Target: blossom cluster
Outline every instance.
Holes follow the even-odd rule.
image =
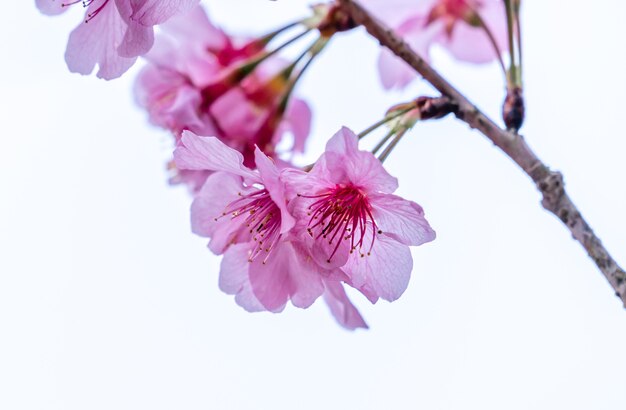
[[[172,183],[184,183],[192,194],[191,217],[192,232],[210,239],[208,247],[214,254],[223,255],[218,285],[246,310],[280,312],[289,303],[305,309],[322,296],[339,323],[349,329],[368,326],[345,292],[348,285],[372,302],[397,300],[407,288],[413,264],[409,247],[432,241],[436,237],[418,204],[394,195],[399,182],[384,169],[382,162],[403,134],[422,117],[416,108],[428,100],[395,106],[381,124],[395,120],[388,136],[397,136],[379,158],[375,154],[387,139],[371,152],[359,149],[359,135],[344,127],[328,140],[325,150],[311,166],[299,167],[292,163],[292,153],[302,153],[311,128],[312,113],[307,103],[293,94],[297,82],[334,34],[355,26],[336,3],[314,6],[312,16],[257,38],[233,36],[212,24],[198,0],[95,0],[75,1],[35,0],[41,12],[56,15],[78,2],[87,8],[84,22],[70,34],[65,58],[71,71],[89,75],[98,64],[98,76],[109,80],[121,75],[142,55],[147,63],[136,78],[135,93],[137,103],[147,111],[150,122],[172,133],[175,149],[169,165]],[[508,51],[502,0],[363,0],[364,5],[386,22],[427,60],[432,46],[441,45],[460,60],[478,63],[502,60],[502,53]],[[383,50],[379,59],[380,77],[385,88],[404,87],[416,76],[400,59]],[[313,32],[319,33],[317,38],[296,60],[285,60],[278,51]],[[279,46],[270,47],[278,36],[294,29],[301,31]],[[450,111],[431,112],[427,118],[438,118]],[[292,136],[292,144],[285,146],[286,135]],[[153,26],[161,26],[155,40]]]
[[[380,298],[391,301],[397,299],[407,287],[413,263],[408,246],[416,246],[435,239],[435,234],[424,217],[422,207],[392,194],[398,187],[398,181],[386,172],[381,163],[372,153],[358,150],[358,137],[346,127],[329,140],[325,151],[309,172],[290,167],[280,168],[257,147],[255,154],[255,171],[243,165],[243,156],[214,137],[201,137],[186,130],[175,152],[176,165],[182,169],[212,172],[193,201],[191,212],[192,228],[195,233],[211,238],[209,248],[217,254],[224,254],[220,276],[220,286],[223,291],[236,295],[236,302],[248,310],[281,311],[289,300],[296,306],[306,308],[323,294],[338,321],[348,328],[364,327],[365,323],[345,294],[342,284],[348,284],[361,292],[373,303]]]

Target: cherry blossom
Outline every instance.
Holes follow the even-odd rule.
[[[270,158],[257,149],[255,153],[256,170],[251,170],[244,165],[241,153],[227,146],[215,137],[201,137],[185,130],[174,156],[178,167],[184,169],[213,171],[192,203],[191,213],[192,229],[196,234],[210,238],[209,247],[215,254],[224,254],[220,272],[220,288],[226,293],[235,295],[236,302],[249,311],[282,311],[289,300],[297,307],[306,308],[323,294],[337,320],[346,327],[352,329],[366,326],[360,314],[347,298],[340,281],[345,278],[341,271],[330,269],[322,269],[308,255],[301,242],[291,233],[296,221],[288,210],[285,185],[281,178],[281,172]]]
[[[358,289],[373,302],[380,298],[391,301],[397,299],[407,287],[412,267],[412,258],[408,246],[417,246],[435,239],[435,233],[426,220],[422,208],[417,204],[392,194],[398,187],[397,179],[388,174],[378,159],[369,152],[358,150],[358,137],[347,128],[342,128],[327,144],[325,152],[308,173],[286,170],[283,177],[289,185],[290,209],[297,221],[295,229],[305,244],[309,253],[319,266],[329,269],[341,269],[347,277],[346,283]]]
[[[508,50],[506,17],[503,0],[394,0],[389,3],[378,0],[364,0],[363,3],[395,30],[419,55],[428,60],[432,46],[439,45],[445,48],[452,56],[460,61],[475,63],[488,63],[500,58],[494,47],[494,41],[501,52]],[[414,71],[406,64],[387,49],[382,49],[378,62],[381,80],[385,88],[403,88],[416,77]]]
[[[163,35],[158,37],[155,48],[145,56],[150,63],[140,72],[136,83],[135,92],[138,103],[148,111],[151,123],[171,131],[178,140],[183,130],[189,130],[200,135],[209,135],[217,137],[229,146],[241,152],[246,166],[254,166],[255,147],[259,147],[267,156],[278,157],[276,148],[286,133],[292,134],[294,141],[291,151],[302,152],[310,129],[311,112],[306,102],[294,97],[288,98],[286,108],[282,107],[281,102],[288,97],[290,85],[283,74],[285,63],[275,58],[267,59],[242,79],[238,79],[240,71],[254,64],[255,59],[265,51],[266,40],[262,39],[242,39],[229,36],[221,30],[212,25],[203,9],[199,6],[185,14],[181,14],[162,25]],[[179,170],[171,182],[187,182],[194,192],[200,187],[208,173]]]
[[[177,13],[187,10],[197,4],[199,0],[88,0],[84,1],[74,0],[36,0],[36,5],[42,13],[49,15],[59,14],[68,9],[73,5],[81,5],[87,8],[84,20],[70,35],[65,56],[70,71],[82,74],[90,74],[98,64],[97,76],[106,79],[112,79],[120,76],[134,64],[137,57],[144,54],[150,50],[154,41],[153,26],[163,23]]]

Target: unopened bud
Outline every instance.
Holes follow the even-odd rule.
[[[508,90],[503,106],[503,109],[502,113],[504,122],[507,128],[516,131],[520,129],[523,123],[525,115],[525,108],[523,96],[523,92],[521,87],[515,87]]]
[[[322,10],[326,13],[316,27],[321,32],[322,36],[329,37],[338,32],[347,31],[356,27],[357,25],[352,18],[350,14],[344,11],[339,4],[334,4],[330,5],[321,5],[316,7],[318,7],[316,11],[318,13]]]

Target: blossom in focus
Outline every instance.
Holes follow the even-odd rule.
[[[215,254],[225,254],[221,266],[219,284],[224,292],[235,295],[236,302],[249,311],[282,311],[289,300],[297,307],[306,308],[323,294],[337,320],[347,328],[366,327],[365,322],[347,297],[340,281],[345,278],[339,270],[320,268],[308,255],[302,244],[292,233],[296,221],[289,211],[285,184],[280,177],[284,170],[278,169],[272,160],[257,148],[255,152],[256,171],[244,166],[242,154],[227,146],[215,137],[200,137],[189,131],[184,131],[179,145],[174,154],[179,169],[212,171],[194,200],[191,210],[192,229],[197,234],[210,238],[209,247]]]
[[[422,208],[417,204],[392,194],[398,187],[397,179],[388,174],[378,159],[371,152],[358,150],[358,137],[347,128],[343,128],[328,142],[324,153],[308,173],[285,169],[283,179],[287,180],[290,209],[297,221],[294,229],[312,258],[318,265],[327,269],[340,269],[346,276],[346,282],[363,293],[372,303],[381,298],[390,301],[397,299],[407,287],[412,267],[412,259],[409,246],[417,246],[435,239],[435,233],[426,220]]]
[[[77,4],[87,8],[84,20],[70,35],[65,56],[70,71],[82,74],[90,74],[98,64],[97,76],[106,79],[117,78],[129,69],[134,63],[137,57],[144,54],[150,50],[154,42],[153,27],[166,21],[175,14],[187,10],[197,4],[199,0],[88,0],[84,1],[72,0],[63,1],[57,0],[36,0],[36,5],[42,13],[49,15],[59,14]]]
[[[289,79],[282,74],[285,64],[274,57],[268,59],[256,67],[242,79],[238,78],[239,73],[265,51],[267,41],[263,39],[241,39],[232,37],[212,25],[202,7],[198,6],[186,14],[181,14],[162,25],[163,35],[158,37],[155,47],[146,57],[149,63],[139,74],[135,88],[136,97],[140,105],[148,111],[151,122],[172,132],[178,141],[183,130],[189,130],[200,135],[209,135],[217,137],[227,145],[241,152],[246,165],[253,167],[255,146],[271,157],[277,157],[276,147],[286,132],[294,136],[293,152],[302,152],[310,129],[311,113],[307,103],[295,97],[289,98]],[[172,182],[186,182],[196,191],[209,173],[179,170]],[[286,108],[281,105],[284,98],[288,98]]]
[[[501,53],[508,50],[506,16],[503,0],[393,0],[389,2],[378,0],[363,0],[364,5],[391,27],[423,58],[429,59],[431,47],[437,44],[445,48],[452,56],[460,61],[475,63],[487,63],[500,58],[486,30],[490,32]],[[378,63],[381,80],[385,88],[403,88],[416,77],[414,70],[387,49],[382,49]]]

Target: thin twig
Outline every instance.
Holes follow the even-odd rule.
[[[457,107],[455,115],[471,127],[480,131],[516,163],[535,183],[543,197],[542,204],[544,208],[558,217],[570,231],[572,235],[584,248],[611,285],[616,294],[626,307],[626,272],[620,268],[590,227],[566,192],[561,174],[551,170],[540,160],[527,144],[522,136],[503,130],[484,114],[462,94],[457,90],[390,29],[370,15],[363,7],[353,0],[337,0],[357,25],[361,25],[378,41],[407,63],[442,94],[450,99]]]

